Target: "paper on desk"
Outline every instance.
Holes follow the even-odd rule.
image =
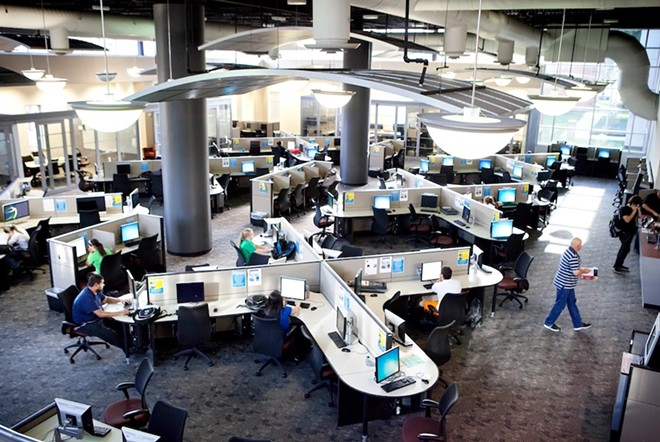
[[[406,367],[410,367],[421,364],[425,362],[424,359],[417,355],[413,354],[414,355],[411,355],[400,358],[400,362]]]

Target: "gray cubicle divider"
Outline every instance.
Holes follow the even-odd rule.
[[[520,182],[516,183],[510,182],[509,183],[461,185],[454,185],[450,187],[452,191],[462,194],[471,193],[474,200],[481,201],[487,196],[492,196],[496,201],[499,189],[516,189],[516,202],[527,202],[529,194],[530,182]]]
[[[475,224],[484,226],[490,229],[491,221],[499,219],[502,212],[492,207],[474,199],[469,199],[470,214],[474,219]],[[448,206],[457,210],[461,214],[467,199],[464,193],[468,190],[464,188],[481,188],[482,191],[484,186],[453,186],[450,188],[446,187],[442,189],[440,205],[444,207]],[[463,189],[465,192],[461,192]]]
[[[523,169],[522,180],[537,184],[536,178],[539,172],[545,169],[545,161],[548,156],[552,156],[557,157],[557,154],[521,154],[517,155],[496,155],[495,167],[508,172],[512,175],[514,165],[522,166]]]
[[[369,145],[369,168],[383,170],[385,167],[385,159],[396,153],[399,149],[404,148],[403,141],[401,140],[386,140]]]
[[[117,173],[117,166],[118,164],[130,166],[130,176],[134,177],[148,171],[154,172],[162,168],[162,160],[129,160],[127,161],[109,161],[103,163],[103,172],[105,177],[111,177]]]
[[[258,168],[267,168],[272,171],[273,165],[273,155],[260,155],[258,156],[245,156],[231,157],[209,158],[209,172],[216,175],[220,175],[228,173],[237,176],[242,175],[242,162],[254,162],[255,169]]]
[[[478,173],[480,168],[478,168],[480,159],[466,159],[454,157],[453,166],[454,173],[469,172]],[[443,158],[450,155],[445,155],[437,154],[428,156],[429,162],[429,170],[435,171],[439,171],[441,167]],[[484,159],[489,159],[493,161],[493,167],[495,167],[495,154],[481,158]]]

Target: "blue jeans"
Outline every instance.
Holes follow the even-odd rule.
[[[545,320],[545,324],[549,326],[555,323],[557,319],[566,306],[568,306],[569,313],[571,317],[574,328],[581,326],[582,322],[579,310],[576,304],[575,289],[573,288],[558,288],[557,291],[556,300],[549,315]]]

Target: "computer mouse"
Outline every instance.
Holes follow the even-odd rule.
[[[312,306],[314,307],[310,307],[312,308],[309,310],[314,311],[318,308],[316,306]]]
[[[379,295],[377,293],[374,293],[370,294],[370,297],[376,297]]]
[[[216,306],[213,310],[214,313],[217,313],[218,312],[218,308]]]
[[[351,350],[349,348],[343,347],[341,351],[344,352],[350,352]]]

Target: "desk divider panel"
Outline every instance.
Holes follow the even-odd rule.
[[[289,170],[290,174],[290,187],[292,191],[300,184],[306,184],[305,175],[302,165],[297,167]]]
[[[530,183],[526,182],[520,182],[518,183],[504,183],[494,184],[472,185],[453,185],[451,188],[452,191],[462,194],[471,193],[474,200],[481,202],[487,196],[492,196],[497,201],[498,193],[500,189],[505,189],[516,188],[516,202],[527,202],[528,200]]]
[[[490,228],[491,221],[498,220],[502,212],[493,207],[473,199],[467,199],[459,190],[455,190],[457,186],[453,186],[450,188],[446,187],[442,189],[440,206],[449,206],[457,210],[461,214],[463,210],[463,206],[467,203],[472,217],[474,217],[474,224],[481,225]],[[477,188],[483,190],[481,186],[462,186],[469,188]]]
[[[428,166],[429,171],[440,172],[443,160],[447,157],[452,158],[452,155],[439,154],[434,155],[428,155],[429,164],[429,168]],[[454,163],[461,159],[455,158],[454,157]]]
[[[314,250],[312,246],[305,240],[303,232],[298,230],[293,226],[284,218],[274,218],[279,220],[279,228],[281,233],[284,233],[285,237],[288,241],[293,241],[296,245],[296,249],[295,262],[321,261],[319,255]],[[270,218],[270,225],[274,224]],[[291,262],[288,260],[287,264]]]
[[[316,177],[320,178],[320,172],[318,166],[314,163],[306,163],[302,165],[304,174],[304,178],[306,182],[309,182],[312,178]]]
[[[109,161],[103,163],[103,172],[105,177],[112,178],[113,174],[117,173],[117,165],[120,164],[125,165],[125,164],[130,166],[130,177],[138,177],[144,172],[150,171],[154,172],[162,168],[162,161],[157,159],[155,160],[141,160],[119,161]]]
[[[105,200],[106,210],[99,213],[116,214],[122,213],[122,193],[109,193],[95,192],[82,195],[60,195],[52,197],[38,198],[29,198],[30,212],[30,217],[65,217],[78,216],[77,207],[77,199],[82,198],[97,197],[104,196]]]
[[[421,205],[421,195],[425,193],[433,193],[439,196],[443,189],[439,186],[421,188],[383,189],[367,189],[349,192],[341,192],[341,200],[343,203],[343,210],[344,214],[349,214],[353,211],[364,211],[371,210],[374,204],[374,197],[380,195],[390,195],[390,209],[405,208],[411,203],[415,206]],[[402,200],[403,196],[407,199]]]
[[[513,177],[513,169],[514,165],[522,166],[523,170],[522,176],[522,180],[531,182],[533,184],[537,184],[536,178],[539,172],[545,169],[545,161],[548,156],[558,156],[555,154],[527,154],[525,155],[496,155],[496,167],[509,172]],[[535,164],[538,160],[541,164]]]
[[[369,145],[369,168],[377,168],[382,171],[384,168],[385,159],[392,156],[395,152],[394,143],[390,140],[385,140],[380,142]]]
[[[258,156],[223,157],[217,158],[209,158],[209,172],[216,175],[221,175],[227,173],[234,175],[242,175],[242,163],[251,161],[254,162],[255,170],[258,168],[267,168],[272,171],[273,165],[273,155],[260,155]]]
[[[469,172],[479,173],[479,163],[480,159],[465,159],[456,157],[454,157],[453,167],[454,173]],[[440,170],[442,163],[442,158],[443,158],[449,155],[436,155],[428,155],[429,163],[429,170]],[[493,161],[493,167],[495,167],[495,155],[492,155],[481,158],[482,159],[489,159]]]
[[[273,199],[276,195],[273,191],[274,186],[273,182],[267,179],[262,179],[259,177],[251,180],[252,191],[251,196],[252,194],[251,208],[252,212],[260,212],[264,213],[268,216],[272,216]]]

